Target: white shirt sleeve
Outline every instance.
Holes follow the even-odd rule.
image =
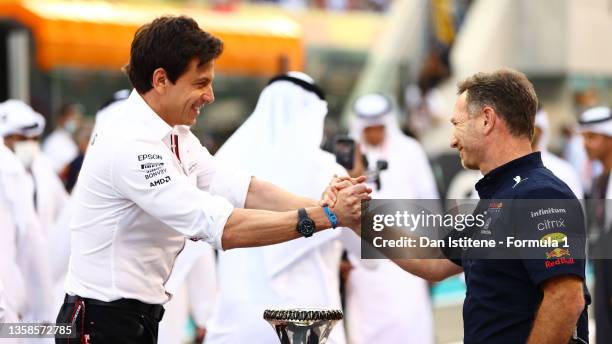
[[[171,151],[161,143],[138,142],[127,147],[120,147],[114,154],[112,165],[112,182],[117,192],[123,197],[136,203],[139,207],[165,224],[188,237],[196,239],[203,239],[216,248],[221,249],[221,239],[224,227],[228,218],[233,210],[233,206],[224,198],[199,189],[183,174],[176,167]],[[155,167],[145,166],[148,163],[160,164]]]

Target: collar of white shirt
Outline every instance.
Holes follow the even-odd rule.
[[[172,127],[167,123],[150,107],[136,90],[133,90],[126,103],[130,116],[135,116],[139,122],[143,123],[144,127],[147,132],[147,136],[159,138],[161,140],[165,138],[172,131]]]

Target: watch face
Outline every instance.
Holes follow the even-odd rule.
[[[315,230],[315,226],[314,222],[310,219],[304,219],[300,221],[299,225],[299,229],[300,233],[306,237],[312,236]]]

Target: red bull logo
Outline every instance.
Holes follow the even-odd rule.
[[[570,256],[570,254],[569,249],[557,248],[554,249],[546,253],[546,258],[548,259],[557,258],[561,258],[566,256]]]
[[[574,264],[574,258],[568,258],[562,257],[564,258],[560,258],[553,261],[545,261],[545,267],[548,269],[556,266],[563,265],[570,265]]]

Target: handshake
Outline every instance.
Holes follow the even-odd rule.
[[[361,219],[361,200],[370,200],[372,189],[365,184],[366,176],[361,176],[354,178],[346,176],[339,177],[334,176],[329,184],[323,193],[319,202],[319,206],[327,206],[335,213],[338,218],[338,226],[349,227],[359,234]]]

